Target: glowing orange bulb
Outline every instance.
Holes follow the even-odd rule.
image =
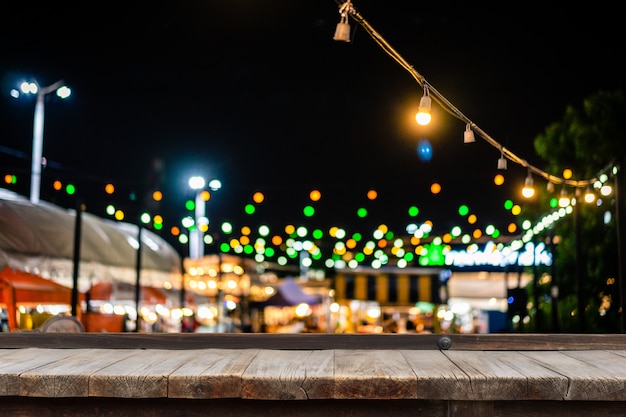
[[[258,204],[264,201],[264,197],[263,193],[259,192],[255,192],[253,196],[253,201]]]
[[[503,184],[505,180],[503,175],[501,174],[497,174],[494,178],[494,183],[499,186]]]
[[[432,194],[438,194],[440,191],[441,193],[441,185],[438,183],[433,183],[430,188]]]
[[[310,199],[313,201],[319,201],[321,197],[321,192],[318,190],[312,190],[310,193]]]
[[[573,173],[571,169],[567,168],[563,170],[563,178],[568,179],[570,179],[572,177]]]
[[[375,200],[377,197],[377,191],[376,191],[372,189],[367,192],[367,198],[370,200]]]
[[[158,191],[154,191],[152,195],[154,201],[161,201],[163,197],[162,192],[157,190]]]
[[[115,189],[114,185],[110,183],[105,185],[105,192],[108,194],[113,194]]]

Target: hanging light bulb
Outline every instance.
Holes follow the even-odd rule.
[[[425,83],[424,88],[424,95],[421,97],[418,112],[416,115],[416,120],[418,124],[423,125],[428,125],[431,120],[431,104],[432,102],[429,94],[427,85]]]
[[[464,143],[471,143],[475,142],[474,132],[473,132],[471,128],[470,123],[467,123],[466,128],[464,132]]]
[[[566,207],[570,205],[570,199],[565,189],[566,188],[563,188],[560,195],[559,202],[559,207]]]
[[[587,187],[587,188],[584,195],[584,201],[587,203],[592,203],[596,200],[596,196],[595,194],[590,187]]]
[[[606,183],[602,185],[600,189],[600,192],[602,196],[607,196],[611,194],[613,190],[612,189],[611,185]]]
[[[501,156],[498,160],[497,167],[498,170],[506,170],[507,168],[507,161],[505,157],[504,156],[503,150],[501,150]]]
[[[550,193],[554,192],[554,183],[550,182],[548,182],[546,186],[546,190]]]
[[[522,190],[522,195],[526,198],[531,198],[535,195],[535,190],[533,186],[533,180],[530,171],[529,171],[527,176],[525,180],[525,184]]]
[[[335,33],[333,38],[335,41],[350,42],[350,26],[348,22],[348,13],[352,8],[352,3],[349,1],[347,1],[341,5],[339,9],[339,12],[341,16],[340,22],[337,25]]]

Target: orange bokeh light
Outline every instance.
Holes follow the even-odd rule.
[[[255,192],[253,196],[253,201],[258,204],[262,203],[264,201],[265,197],[263,193],[259,192]]]
[[[319,201],[321,198],[321,192],[318,190],[312,190],[309,195],[312,202],[313,201]]]

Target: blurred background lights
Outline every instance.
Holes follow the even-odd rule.
[[[417,151],[419,159],[424,162],[429,162],[432,158],[433,150],[432,152],[432,147],[430,143],[427,139],[420,139],[418,142]]]

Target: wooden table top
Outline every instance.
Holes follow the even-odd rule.
[[[537,400],[626,401],[626,349],[522,350],[356,349],[299,349],[295,350],[244,348],[165,349],[99,348],[31,348],[0,348],[0,397],[41,397],[46,398],[79,397],[211,399],[224,398],[279,400],[337,399],[422,399],[445,400]]]

